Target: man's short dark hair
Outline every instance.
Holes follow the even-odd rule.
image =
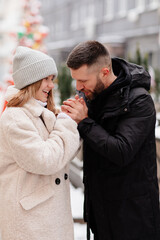
[[[111,58],[110,60],[110,55],[106,47],[99,42],[97,41],[87,41],[79,44],[72,50],[67,59],[67,65],[69,68],[76,69],[80,68],[81,66],[87,64],[85,65],[90,66],[98,62],[98,60],[102,57],[104,57],[105,61],[106,64],[110,64]]]

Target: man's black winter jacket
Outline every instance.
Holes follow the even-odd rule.
[[[159,230],[160,226],[159,211],[159,196],[157,178],[156,153],[155,140],[155,108],[151,97],[148,91],[150,88],[150,77],[143,67],[129,63],[121,59],[116,58],[112,60],[113,70],[117,78],[109,87],[102,92],[93,100],[87,103],[89,111],[89,117],[81,121],[78,126],[80,134],[84,141],[84,174],[85,196],[85,210],[84,214],[85,218],[98,240],[156,240],[160,239]]]

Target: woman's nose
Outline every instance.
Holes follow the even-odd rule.
[[[48,84],[49,88],[54,88],[54,84],[52,80],[50,80]]]

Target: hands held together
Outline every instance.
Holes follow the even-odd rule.
[[[70,116],[73,120],[77,122],[77,124],[85,118],[89,117],[88,116],[88,109],[84,100],[82,97],[80,99],[78,95],[77,96],[76,94],[75,99],[69,99],[63,102],[63,105],[61,107],[62,112],[63,112]]]

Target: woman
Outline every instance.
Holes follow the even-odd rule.
[[[68,173],[68,163],[75,155],[79,146],[79,137],[77,129],[77,124],[69,117],[63,113],[59,113],[56,118],[56,110],[52,99],[53,80],[57,75],[57,69],[54,60],[42,52],[19,46],[16,51],[13,61],[13,79],[15,85],[8,88],[6,95],[6,99],[8,103],[7,107],[0,119],[0,228],[2,240],[73,240],[73,223],[70,206],[69,184]]]

